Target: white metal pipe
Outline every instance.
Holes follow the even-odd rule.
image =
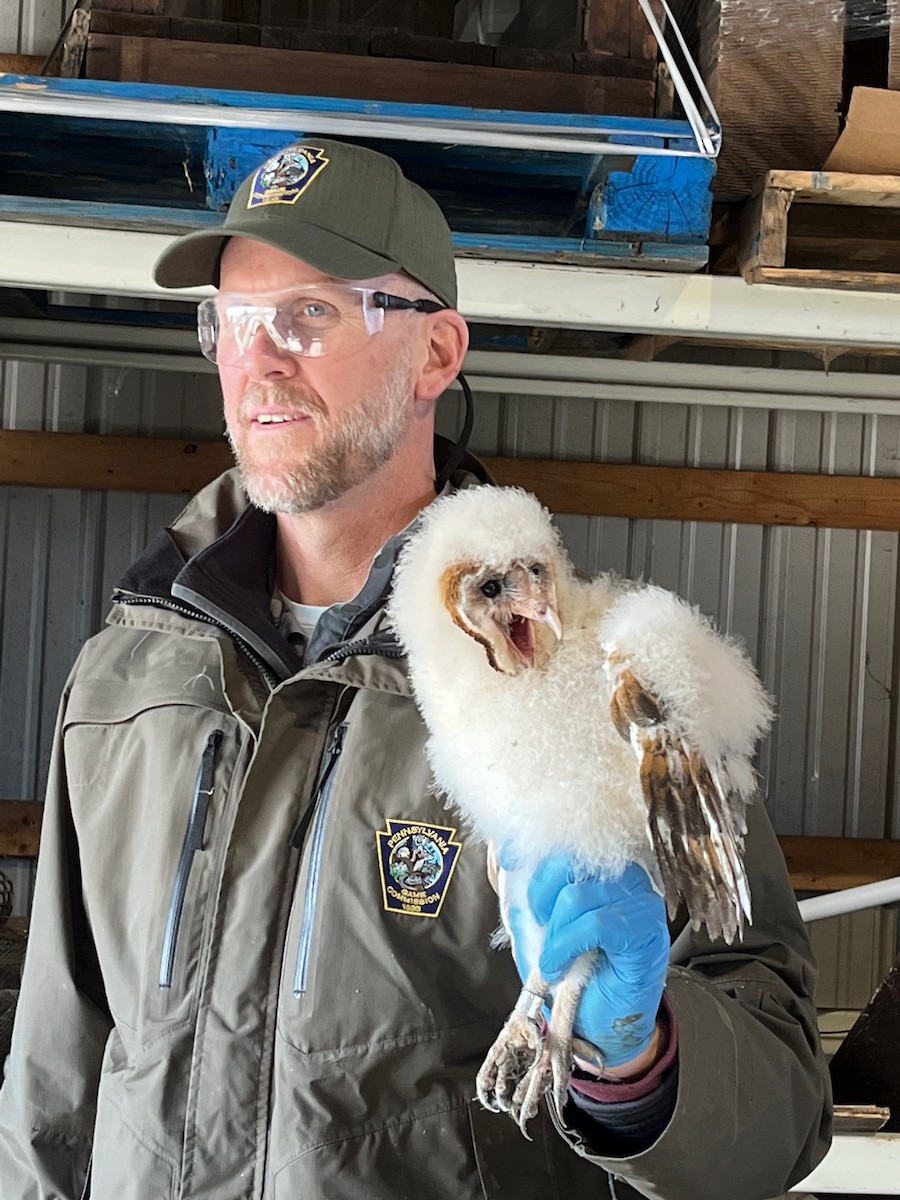
[[[721,124],[710,94],[692,57],[682,33],[666,0],[662,0],[666,21],[673,31],[700,98],[710,117],[709,123],[704,120],[694,99],[689,84],[684,78],[667,42],[662,28],[649,0],[637,0],[656,39],[687,118],[692,128],[698,147],[710,157],[716,157],[721,147]]]
[[[824,895],[801,900],[798,906],[804,922],[809,923],[830,917],[841,915],[900,901],[900,877],[894,877],[866,885],[833,892]]]
[[[748,284],[737,276],[690,276],[545,263],[514,262],[462,257],[457,260],[461,312],[470,320],[490,323],[647,333],[675,337],[693,337],[817,346],[900,347],[900,294]],[[212,294],[211,287],[170,291],[152,282],[152,265],[173,240],[173,235],[56,224],[0,220],[0,285],[84,293],[127,295],[180,301]]]
[[[646,155],[665,157],[713,157],[719,148],[710,133],[701,146],[687,134],[660,133],[652,121],[635,133],[640,142],[612,141],[597,135],[605,132],[601,119],[584,127],[517,122],[512,126],[498,122],[457,121],[416,116],[386,118],[374,112],[354,114],[306,110],[299,108],[251,108],[51,92],[37,82],[17,90],[0,88],[0,110],[42,115],[59,115],[79,118],[214,127],[250,128],[363,137],[537,151],[625,156]],[[644,139],[654,137],[667,144],[656,146],[642,144]]]
[[[476,350],[468,353],[463,370],[476,393],[575,399],[591,402],[619,401],[801,412],[799,411],[897,416],[900,381],[897,375],[800,369],[782,370],[719,365],[646,362]],[[102,323],[99,312],[97,321],[55,321],[0,316],[0,360],[41,361],[213,375],[216,367],[201,356],[193,332]]]

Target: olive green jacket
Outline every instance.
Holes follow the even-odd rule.
[[[652,1147],[631,1158],[604,1158],[602,1125],[584,1134],[540,1118],[527,1142],[507,1117],[483,1112],[473,1100],[475,1072],[519,991],[510,955],[487,950],[498,915],[481,848],[468,843],[430,787],[422,729],[401,659],[378,607],[356,613],[351,639],[302,669],[270,620],[272,520],[246,506],[232,473],[202,492],[125,580],[104,631],[87,643],[64,690],[50,775],[30,943],[13,1044],[0,1099],[0,1194],[3,1200],[311,1200],[607,1197],[606,1168],[645,1196],[705,1200],[765,1200],[811,1170],[827,1146],[827,1091],[811,1002],[813,966],[777,845],[761,810],[747,840],[756,921],[741,947],[712,946],[686,930],[676,931],[669,991],[681,1038],[678,1100],[670,1124]],[[426,836],[431,860],[415,880],[406,875],[414,833]],[[622,1181],[620,1200],[636,1193]]]

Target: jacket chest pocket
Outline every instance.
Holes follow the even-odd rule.
[[[97,713],[70,704],[64,734],[67,778],[80,853],[83,892],[111,1014],[140,1043],[145,1044],[191,1015],[203,956],[203,948],[219,850],[227,833],[228,799],[240,747],[239,727],[230,714],[212,708],[173,703],[161,696],[159,702],[116,714],[121,719],[97,721]]]
[[[300,815],[290,840],[295,848],[304,850],[305,869],[301,870],[294,916],[288,936],[284,987],[288,988],[294,1000],[300,1000],[308,991],[314,942],[324,850],[333,793],[348,725],[344,721],[332,730],[326,754],[313,796]]]
[[[284,945],[277,1027],[282,1041],[304,1056],[353,1053],[380,1043],[433,1038],[448,1028],[485,1021],[496,1004],[500,1026],[516,996],[507,1001],[488,946],[497,918],[496,899],[486,879],[483,851],[466,847],[440,797],[434,795],[418,716],[410,701],[397,697],[364,695],[350,710],[344,732],[320,771],[317,802],[301,815],[301,856]]]
[[[201,955],[200,937],[203,921],[197,917],[207,908],[202,902],[202,893],[207,890],[209,880],[201,881],[201,876],[207,876],[208,827],[215,796],[215,761],[224,735],[222,729],[215,729],[209,734],[202,754],[187,818],[164,921],[155,990],[148,1005],[152,1016],[159,1018],[168,1015],[171,1008],[182,1004],[185,996],[193,990],[192,983]]]

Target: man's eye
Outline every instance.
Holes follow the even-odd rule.
[[[500,594],[501,588],[499,581],[495,579],[490,579],[481,585],[480,590],[485,597],[491,599],[495,598]]]
[[[296,319],[308,321],[321,321],[338,315],[336,308],[327,302],[318,300],[309,300],[295,306],[293,315]]]

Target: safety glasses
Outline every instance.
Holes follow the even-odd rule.
[[[231,366],[239,365],[262,328],[277,350],[307,357],[321,357],[353,353],[365,338],[383,330],[385,313],[391,310],[410,310],[426,314],[439,311],[447,306],[427,298],[412,300],[373,289],[346,284],[324,283],[269,293],[242,294],[223,292],[200,303],[198,310],[198,337],[203,355],[213,363]]]

